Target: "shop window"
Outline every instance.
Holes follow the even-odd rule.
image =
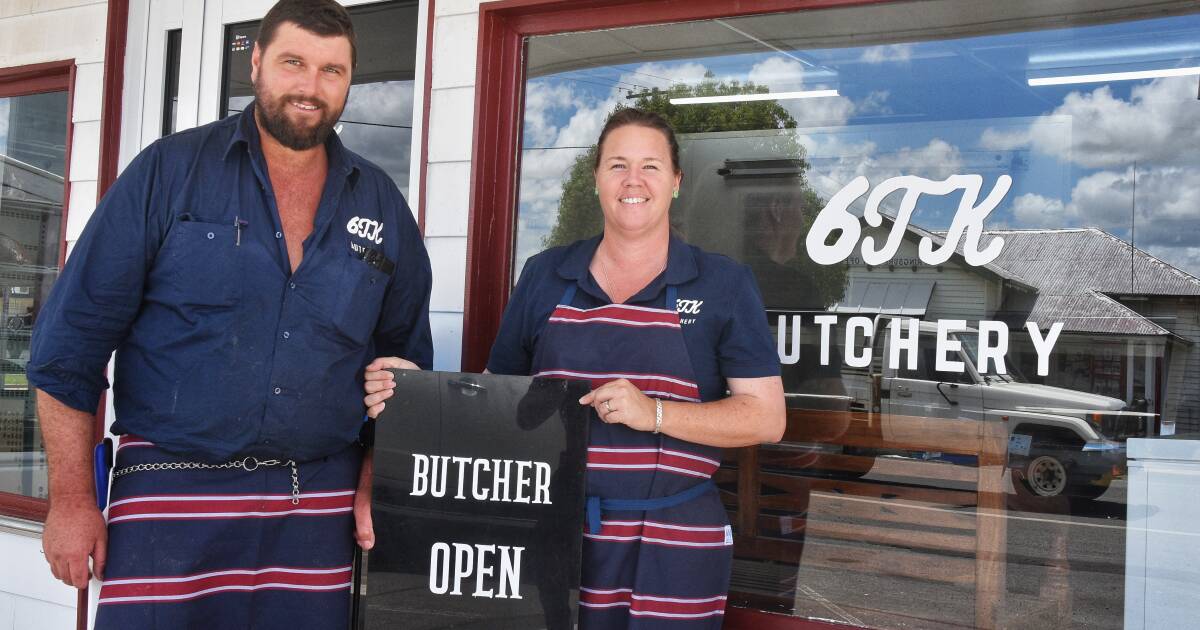
[[[414,1],[361,5],[348,8],[354,26],[357,42],[357,62],[347,103],[336,130],[345,146],[385,170],[407,198],[409,190],[409,173],[411,154],[418,4]],[[241,112],[253,99],[253,87],[250,81],[250,60],[260,22],[254,21],[227,26],[222,93],[225,116]]]
[[[679,134],[685,178],[670,219],[678,236],[751,266],[762,291],[787,390],[788,430],[781,444],[729,451],[718,477],[737,536],[730,604],[869,627],[1122,627],[1124,594],[1125,439],[1200,428],[1200,163],[1195,150],[1200,119],[1200,15],[1194,7],[1173,13],[1151,2],[1099,2],[1084,12],[1072,1],[993,3],[981,14],[959,11],[951,1],[926,0],[527,37],[512,282],[533,253],[600,233],[602,222],[591,173],[595,139],[607,115],[625,105],[663,113]],[[915,321],[915,366],[888,326],[895,319]],[[815,316],[837,316],[832,335],[821,336]]]
[[[69,101],[69,64],[53,64],[52,68],[0,70],[0,260],[0,471],[0,511],[34,517],[38,510],[22,499],[46,499],[48,490],[46,463],[34,392],[26,381],[25,366],[29,358],[30,334],[42,304],[59,272],[68,157]]]

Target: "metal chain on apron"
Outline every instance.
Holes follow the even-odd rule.
[[[291,470],[292,492],[292,504],[298,504],[300,492],[298,473],[298,468],[294,460],[281,460],[275,459],[261,460],[251,456],[240,460],[236,460],[220,464],[208,464],[200,462],[161,462],[133,465],[112,471],[112,475],[114,479],[130,473],[149,471],[177,470],[212,469],[242,469],[248,472],[252,472],[260,467],[279,466],[289,466]]]

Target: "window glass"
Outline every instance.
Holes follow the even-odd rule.
[[[353,72],[352,84],[345,109],[336,130],[345,146],[385,170],[407,198],[411,152],[413,99],[415,69],[416,31],[418,12],[417,1],[362,5],[349,8],[357,40],[357,66]],[[225,66],[222,101],[225,105],[225,116],[240,112],[253,100],[253,87],[250,81],[250,61],[259,21],[227,26],[226,31]]]
[[[1153,2],[982,2],[965,12],[956,2],[931,0],[534,37],[528,39],[514,282],[529,255],[599,233],[603,225],[590,171],[595,140],[609,112],[629,104],[663,113],[679,133],[684,181],[670,212],[673,230],[689,242],[747,263],[755,273],[779,353],[788,405],[788,432],[778,445],[728,451],[718,476],[736,535],[730,603],[874,628],[983,626],[1121,628],[1123,620],[1127,504],[1133,505],[1125,448],[1127,438],[1200,430],[1200,135],[1200,16],[1194,7],[1172,14]],[[836,317],[825,335],[818,318]]]
[[[166,31],[166,47],[164,69],[164,79],[162,125],[161,132],[163,136],[176,132],[179,94],[179,84],[182,32],[181,28]]]
[[[67,131],[67,91],[0,98],[0,282],[0,424],[0,491],[39,498],[47,497],[46,467],[34,396],[26,380],[25,367],[29,357],[30,331],[59,268]]]

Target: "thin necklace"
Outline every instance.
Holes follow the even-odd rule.
[[[607,272],[606,265],[602,257],[597,257],[597,260],[600,271],[605,283],[611,290],[617,288],[612,282]],[[656,277],[665,271],[667,261],[664,260],[658,271],[653,275]]]

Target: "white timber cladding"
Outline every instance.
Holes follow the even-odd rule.
[[[0,628],[19,630],[42,630],[52,628],[73,628],[75,624],[77,591],[53,579],[41,553],[40,528],[31,532],[5,526],[4,520],[0,518],[0,558],[4,559],[0,566]]]
[[[465,290],[467,237],[478,33],[478,0],[435,0],[434,10],[433,41],[431,47],[430,119],[425,129],[428,134],[428,162],[426,173],[425,237],[433,268],[434,289],[431,301],[431,323],[435,347],[435,368],[441,370],[460,370]]]
[[[70,248],[95,209],[103,86],[107,3],[101,0],[0,0],[0,69],[73,59],[77,65],[72,108],[73,135],[71,139],[70,194],[67,211],[66,238]],[[74,627],[76,611],[76,591],[53,578],[40,552],[40,524],[21,524],[17,528],[0,516],[0,621],[0,628],[22,630]]]

